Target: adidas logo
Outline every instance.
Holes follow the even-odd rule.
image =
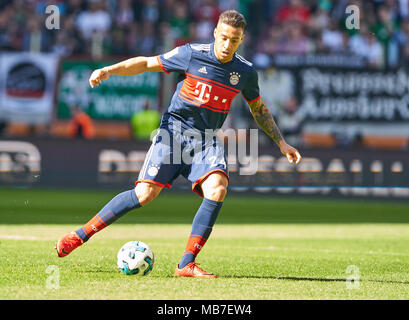
[[[205,74],[207,74],[207,71],[205,66],[204,66],[197,71]]]

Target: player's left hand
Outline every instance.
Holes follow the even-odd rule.
[[[280,150],[287,158],[290,163],[298,164],[301,160],[301,156],[297,149],[289,145],[283,140],[280,143]]]

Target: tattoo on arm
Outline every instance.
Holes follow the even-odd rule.
[[[256,101],[249,103],[250,110],[255,120],[260,128],[275,141],[276,144],[279,145],[279,142],[283,139],[282,135],[269,110],[261,98]]]

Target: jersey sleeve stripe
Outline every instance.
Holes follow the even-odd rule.
[[[191,44],[190,47],[195,50],[198,51],[209,51],[210,49],[210,44]]]
[[[162,63],[160,59],[160,56],[157,56],[157,59],[159,64],[161,68],[165,73],[169,74],[170,72],[166,70]]]
[[[261,98],[260,94],[259,96],[252,100],[248,100],[243,96],[245,100],[249,103],[255,102],[256,101],[260,99]]]

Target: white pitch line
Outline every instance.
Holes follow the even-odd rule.
[[[0,234],[0,239],[15,240],[31,240],[29,241],[41,240],[38,237],[30,236],[11,235],[8,235]]]

